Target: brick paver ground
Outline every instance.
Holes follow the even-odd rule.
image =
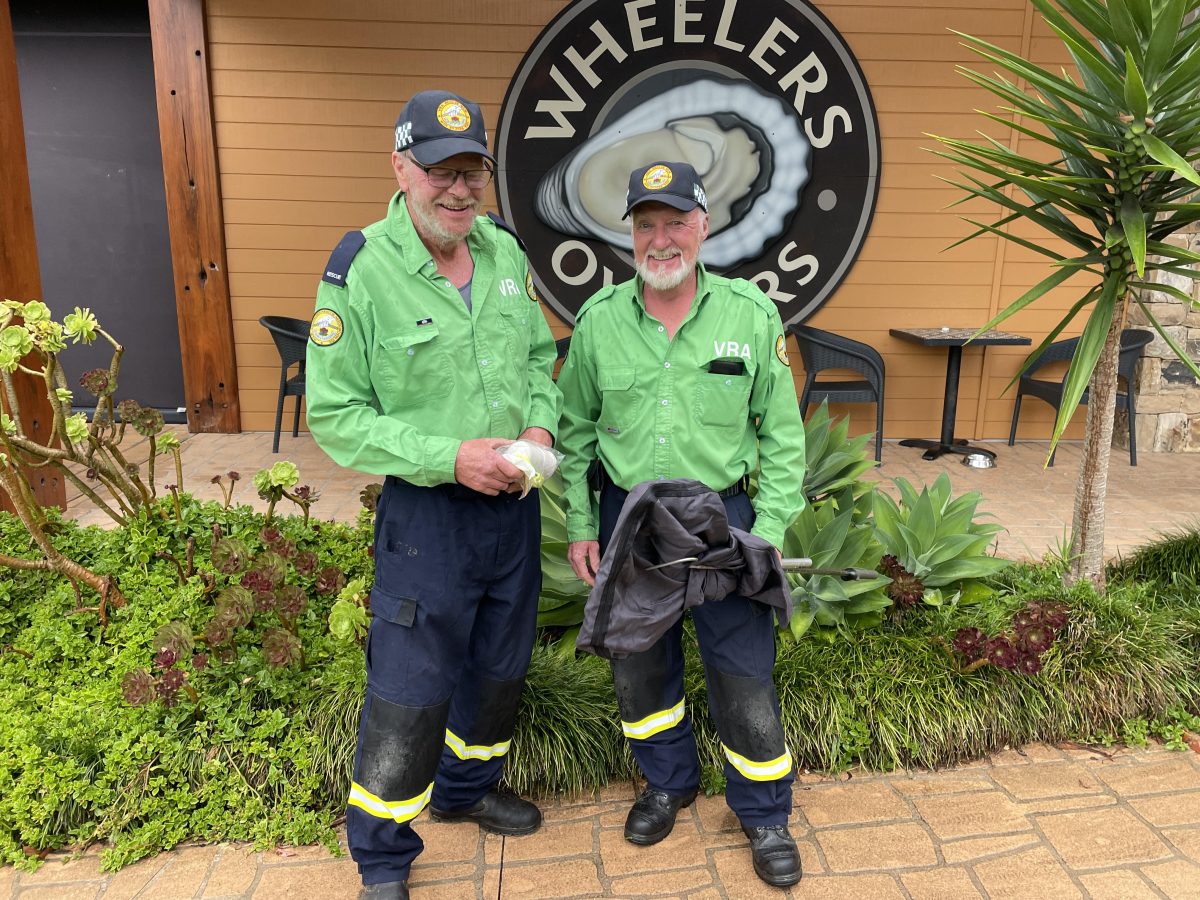
[[[623,840],[622,825],[635,788],[627,784],[612,786],[592,797],[543,801],[547,824],[537,834],[516,839],[483,834],[473,825],[431,823],[423,814],[417,825],[428,847],[413,869],[413,900],[567,900],[571,898],[683,898],[690,900],[753,900],[757,898],[909,898],[913,900],[1035,900],[1173,898],[1200,898],[1200,755],[1153,747],[1137,750],[1035,745],[947,771],[879,775],[856,771],[835,777],[804,775],[797,782],[792,826],[806,870],[803,883],[787,892],[767,888],[752,873],[746,842],[722,797],[701,798],[682,814],[672,835],[656,847],[636,847]],[[354,900],[358,879],[353,863],[316,846],[258,852],[240,845],[188,846],[138,863],[110,876],[101,873],[97,854],[52,858],[34,875],[0,869],[0,898],[97,900]]]
[[[745,840],[721,797],[704,798],[682,813],[674,834],[657,847],[639,848],[624,842],[620,829],[636,788],[622,783],[585,798],[545,800],[546,825],[538,834],[520,839],[483,835],[473,826],[418,822],[428,847],[412,873],[414,900],[551,900],[600,897],[738,900],[753,898],[1018,898],[1024,900],[1200,898],[1200,756],[1157,749],[1114,750],[1039,745],[1002,753],[953,770],[882,775],[856,771],[836,777],[805,775],[798,780],[792,829],[800,844],[806,875],[801,885],[787,892],[766,888],[754,877]],[[356,897],[358,879],[352,862],[317,846],[257,852],[241,845],[183,847],[111,874],[101,873],[97,853],[52,858],[34,875],[0,868],[0,900],[176,900],[335,900]],[[998,541],[1002,555],[1037,558],[1060,545],[1069,526],[1080,456],[1079,444],[1063,444],[1054,469],[1042,469],[1047,445],[1030,441],[1001,451],[996,469],[963,468],[954,458],[925,463],[917,452],[886,443],[880,480],[902,476],[920,486],[947,471],[957,492],[976,488],[985,496],[981,507],[1009,529]],[[1135,469],[1115,450],[1108,485],[1107,553],[1125,552],[1158,534],[1196,521],[1200,457],[1144,453]],[[221,496],[209,477],[235,468],[243,475],[234,500],[259,504],[249,477],[270,460],[270,434],[181,435],[187,488],[204,497]],[[358,490],[373,478],[333,467],[305,434],[296,440],[284,435],[279,458],[298,463],[304,480],[324,493],[314,513],[322,518],[351,519],[358,510]],[[103,515],[74,497],[69,513],[84,522],[104,522]]]
[[[1008,529],[998,537],[999,554],[1014,558],[1038,558],[1062,545],[1070,525],[1081,455],[1080,442],[1062,443],[1053,468],[1043,468],[1048,446],[1045,442],[1020,442],[1011,449],[1002,443],[984,444],[1000,453],[995,469],[974,469],[961,465],[957,456],[924,462],[919,451],[888,441],[884,446],[882,467],[872,476],[894,493],[890,480],[901,476],[919,487],[946,471],[956,493],[978,489],[984,498],[980,507]],[[336,467],[304,432],[297,438],[283,434],[279,456],[271,456],[271,434],[254,431],[236,435],[189,434],[180,427],[174,427],[182,442],[185,488],[202,498],[221,499],[220,488],[210,483],[211,476],[235,470],[242,475],[233,500],[265,508],[250,482],[254,471],[282,458],[298,464],[303,481],[323,492],[312,513],[322,519],[352,520],[360,508],[358,493],[365,484],[382,479]],[[1200,492],[1200,454],[1141,453],[1138,467],[1129,466],[1126,451],[1114,449],[1109,473],[1105,547],[1109,555],[1124,553],[1160,534],[1200,520],[1196,502]],[[85,523],[105,524],[110,520],[81,496],[68,492],[68,514]],[[159,486],[175,479],[173,467],[159,462]],[[130,458],[139,458],[135,447]]]

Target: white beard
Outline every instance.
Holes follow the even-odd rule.
[[[675,267],[668,271],[650,270],[648,263],[651,258],[656,258],[649,254],[641,261],[637,263],[636,269],[643,282],[651,288],[658,291],[670,291],[682,284],[695,269],[696,259],[688,259],[684,254],[680,253],[672,257],[681,261]]]

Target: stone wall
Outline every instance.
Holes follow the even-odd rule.
[[[1136,436],[1139,451],[1178,452],[1200,452],[1200,382],[1175,355],[1167,343],[1155,332],[1155,339],[1146,348],[1138,369]],[[1166,294],[1148,292],[1145,298],[1148,306],[1176,343],[1185,348],[1192,360],[1200,360],[1200,309],[1188,306]],[[1171,285],[1200,300],[1200,283],[1184,277],[1158,272],[1154,280]],[[1200,253],[1200,227],[1173,236],[1169,242]],[[1128,432],[1124,411],[1119,411],[1114,429],[1114,444],[1126,448]],[[1144,327],[1153,330],[1141,309],[1135,306],[1130,309],[1128,327]]]

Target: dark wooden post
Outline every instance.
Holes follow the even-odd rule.
[[[8,0],[0,0],[0,298],[26,301],[41,298],[41,283],[33,216],[13,32]],[[52,413],[41,382],[19,372],[14,377],[23,428],[37,441],[46,442],[52,430]],[[65,507],[65,486],[61,473],[53,467],[26,470],[36,498],[44,506]],[[0,490],[0,506],[12,512],[8,497]]]
[[[225,243],[211,105],[203,0],[149,0],[149,7],[160,134],[189,431],[196,432],[240,432],[240,413]]]

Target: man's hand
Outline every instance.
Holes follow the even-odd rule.
[[[589,586],[593,586],[595,582],[595,576],[600,566],[600,560],[599,545],[597,541],[579,541],[568,544],[568,560],[575,574]]]
[[[502,457],[495,448],[511,442],[501,438],[479,438],[462,442],[455,460],[454,470],[455,480],[462,485],[490,496],[520,488],[524,474]]]
[[[547,448],[552,448],[554,443],[553,438],[549,431],[540,427],[533,426],[526,429],[518,436],[518,440],[527,440],[541,445]]]

